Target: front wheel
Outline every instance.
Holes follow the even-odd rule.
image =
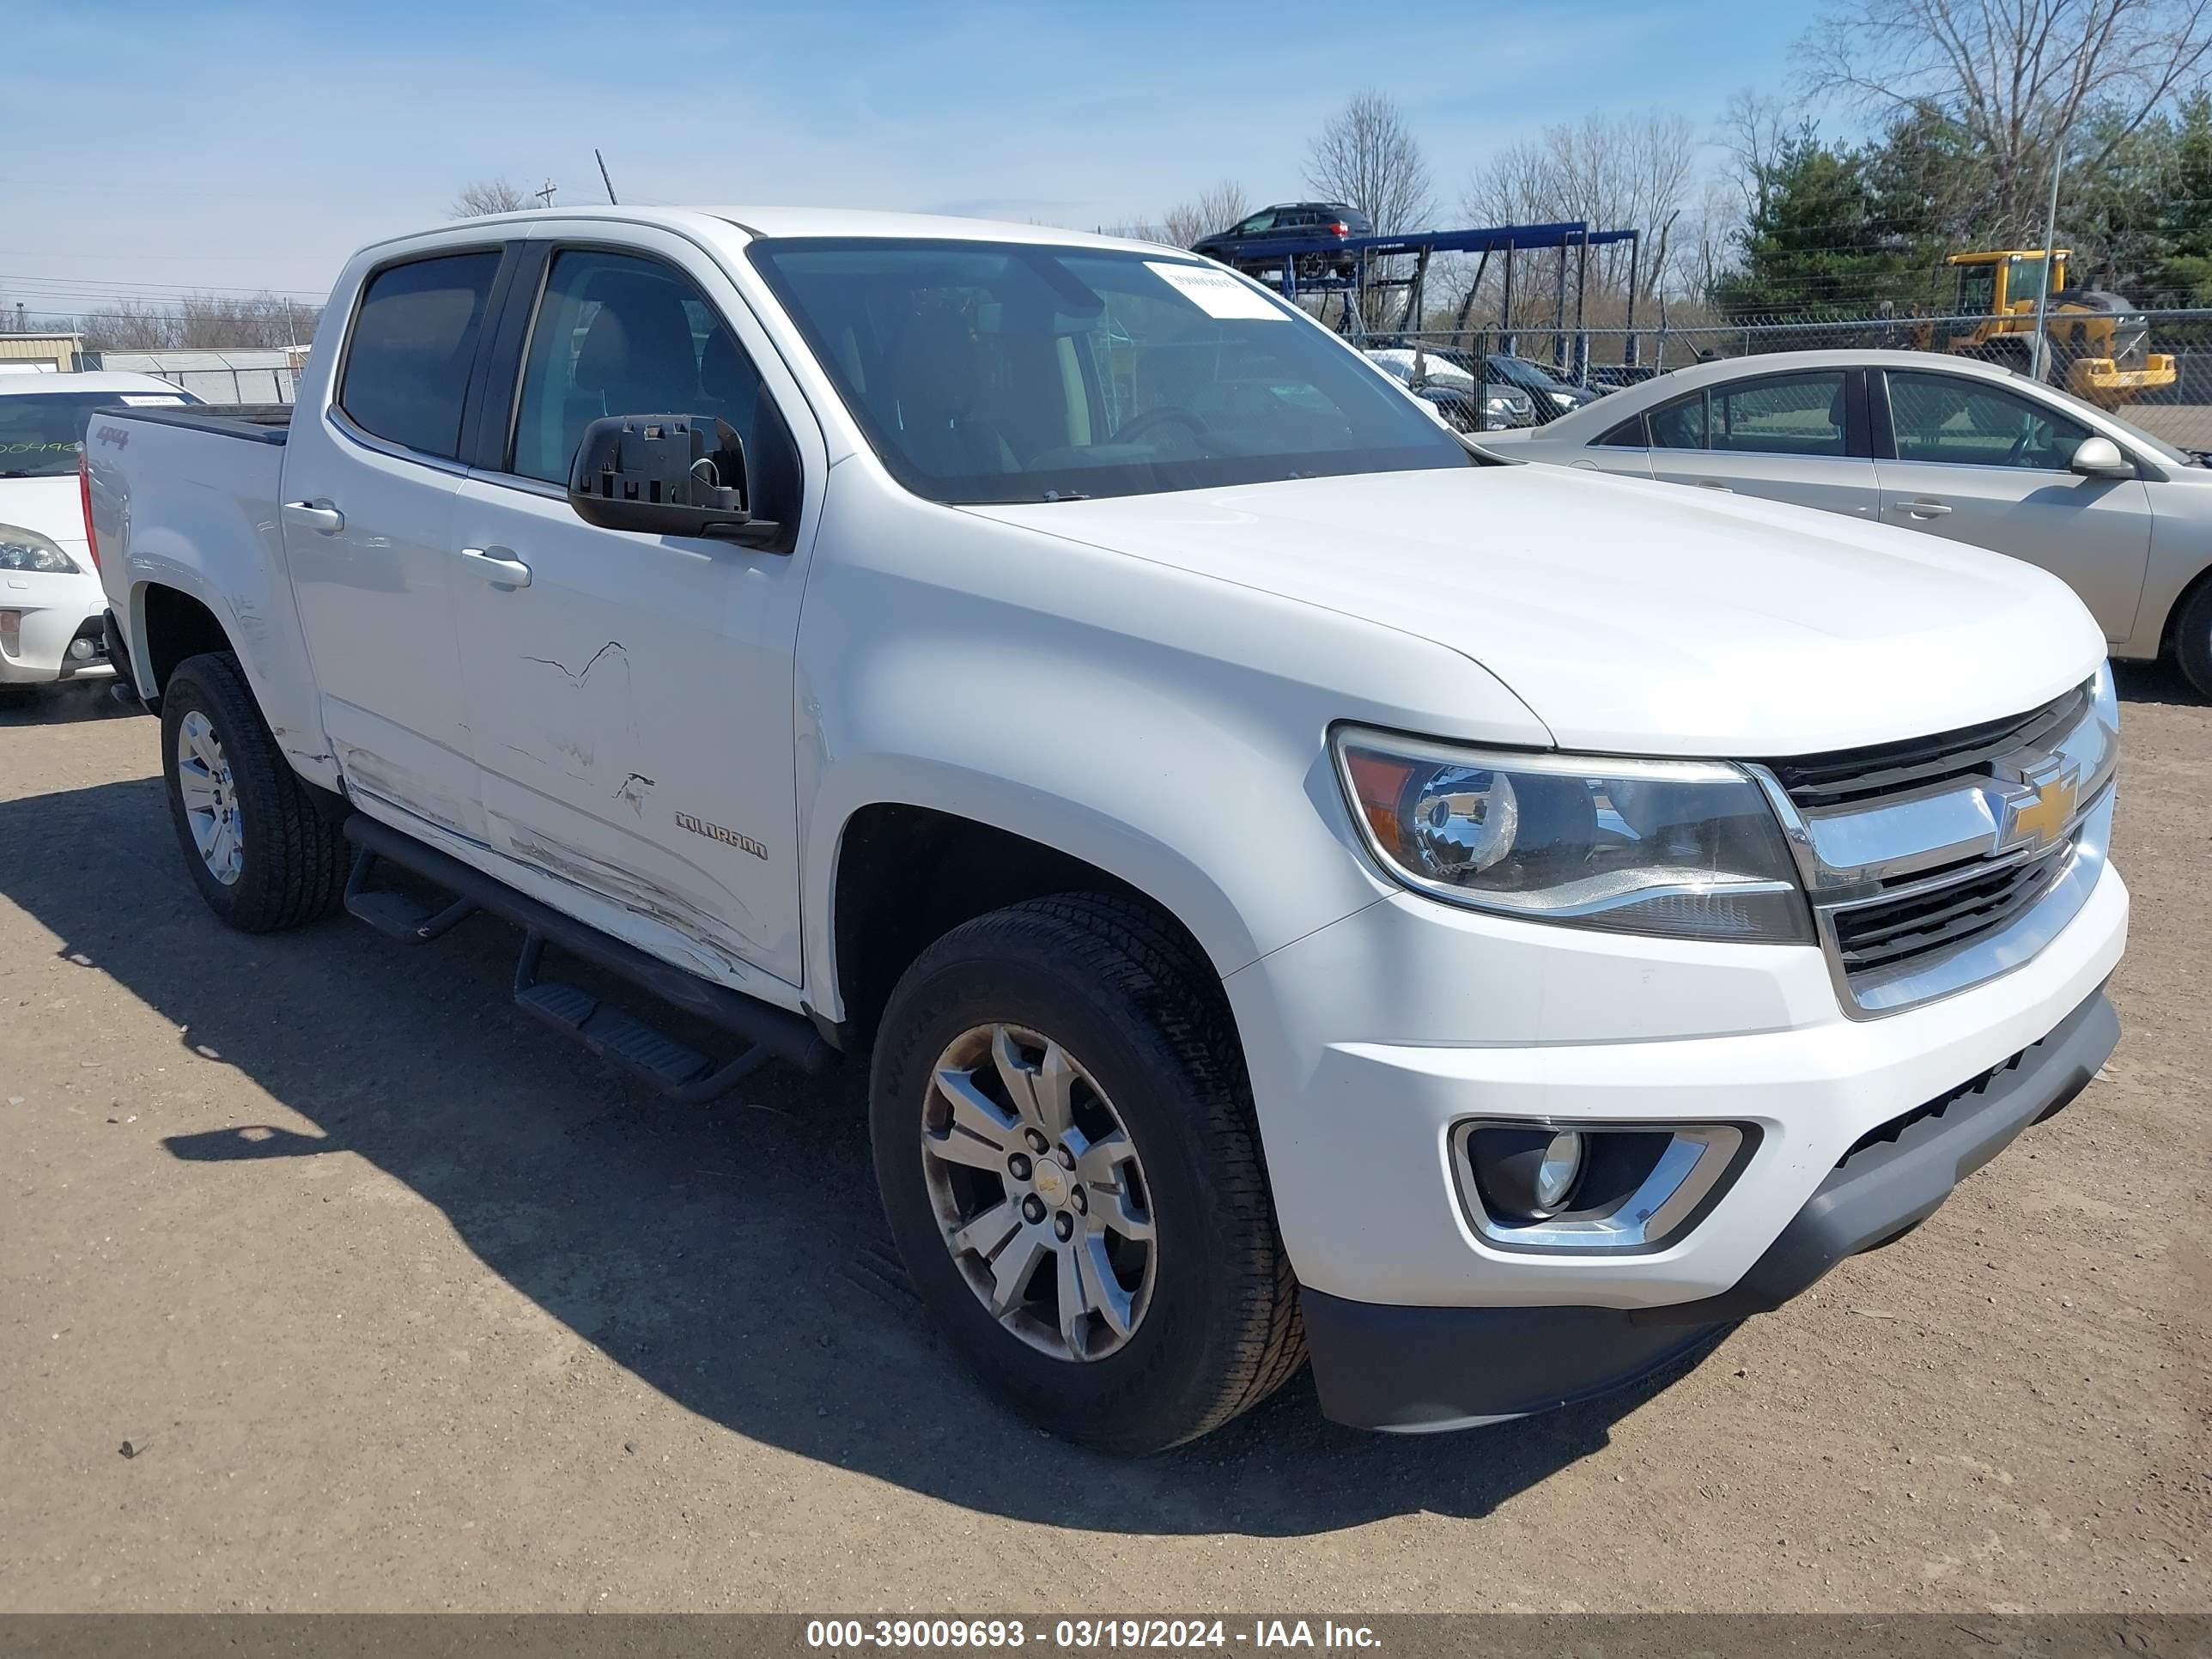
[[[1041,1427],[1103,1450],[1147,1454],[1197,1437],[1260,1401],[1294,1373],[1304,1354],[1294,1284],[1274,1226],[1241,1053],[1211,971],[1154,913],[1104,896],[1073,895],[1014,906],[963,925],[927,949],[900,981],[887,1009],[871,1077],[873,1155],[888,1219],[915,1286],[987,1384]]]
[[[2212,580],[2202,584],[2175,620],[2174,653],[2179,666],[2195,689],[2206,698],[2212,698]]]
[[[210,908],[227,924],[247,933],[270,933],[313,920],[330,911],[343,892],[347,868],[346,846],[338,827],[319,811],[307,787],[282,757],[234,655],[212,652],[188,659],[174,669],[163,692],[161,726],[165,779],[173,822],[188,869]]]

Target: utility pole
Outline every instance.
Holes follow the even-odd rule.
[[[539,191],[534,193],[542,208],[550,208],[553,204],[553,198],[556,187],[549,177],[545,181]]]
[[[2036,310],[2036,323],[2032,359],[2033,378],[2039,381],[2045,380],[2049,357],[2046,316],[2053,276],[2056,209],[2069,130],[2063,127],[2054,140],[2044,245],[2044,262]]]

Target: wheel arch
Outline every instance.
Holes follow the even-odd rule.
[[[171,559],[155,566],[157,574],[131,582],[127,623],[134,673],[149,709],[158,711],[167,682],[179,663],[204,652],[228,652],[237,659],[272,734],[289,763],[309,782],[331,790],[339,787],[338,768],[321,726],[313,683],[288,592],[230,593],[197,569]]]
[[[928,945],[965,921],[1012,904],[1063,892],[1103,891],[1146,906],[1222,978],[1259,954],[1231,903],[1186,862],[1153,843],[1147,857],[1099,858],[1098,835],[1070,826],[1048,841],[938,802],[874,798],[844,815],[836,835],[831,869],[822,885],[824,982],[815,1005],[835,1017],[850,1041],[865,1047],[899,977]],[[1159,879],[1169,863],[1182,866],[1169,880]],[[1037,829],[1033,804],[1024,830]]]
[[[237,652],[234,643],[216,613],[201,599],[179,587],[160,582],[140,583],[134,594],[137,625],[133,631],[140,647],[132,659],[149,704],[155,707],[176,666],[188,657],[209,652]]]

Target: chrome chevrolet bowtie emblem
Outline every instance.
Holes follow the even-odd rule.
[[[2001,844],[2007,848],[2026,844],[2041,848],[2058,842],[2075,816],[2079,803],[2081,773],[2078,764],[2056,759],[2042,769],[2022,779],[2027,793],[2008,799]]]

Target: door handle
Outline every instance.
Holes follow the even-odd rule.
[[[329,505],[306,501],[283,503],[281,514],[287,523],[327,536],[337,535],[344,527],[344,518],[341,511]]]
[[[1953,509],[1947,504],[1937,501],[1921,499],[1897,504],[1899,509],[1915,518],[1924,519],[1938,517],[1947,514]]]
[[[506,548],[488,549],[465,547],[459,550],[464,564],[494,586],[512,588],[527,587],[532,580],[531,568]]]
[[[1696,480],[1696,486],[1722,493],[1735,493],[1732,488],[1716,479],[1707,478]]]

